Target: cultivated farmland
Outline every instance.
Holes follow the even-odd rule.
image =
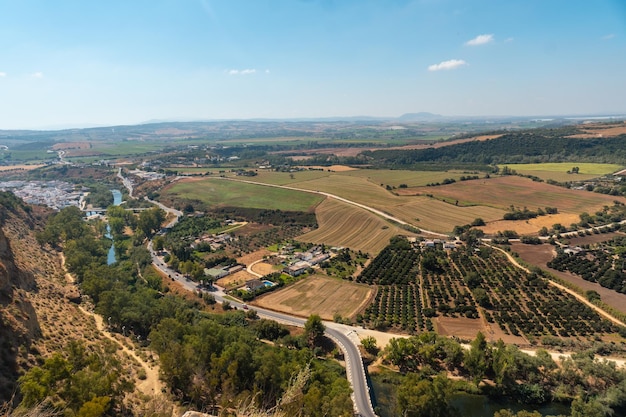
[[[220,207],[225,206],[250,208],[277,209],[285,211],[309,211],[325,198],[315,194],[245,183],[212,178],[198,180],[196,179],[177,182],[163,190],[162,194],[168,199],[175,199],[179,198],[193,200],[199,200],[213,207]]]
[[[506,210],[511,205],[521,208],[526,207],[532,209],[549,206],[558,208],[559,213],[579,214],[583,212],[592,213],[606,205],[612,206],[615,200],[626,202],[626,198],[599,194],[578,190],[572,190],[516,176],[505,176],[494,178],[457,183],[441,186],[409,189],[405,193],[430,193],[436,197],[450,201],[458,200],[460,205],[483,205]]]
[[[323,319],[332,321],[336,313],[345,318],[354,317],[369,301],[375,289],[366,285],[349,282],[330,277],[314,275],[298,282],[280,291],[270,293],[257,298],[253,304],[295,315],[306,317],[312,314],[318,314]]]
[[[619,171],[623,167],[620,165],[612,164],[590,163],[551,163],[529,164],[506,164],[509,168],[521,174],[535,176],[544,180],[550,179],[558,182],[579,181],[583,181]],[[577,174],[568,173],[574,167],[578,167],[579,170]],[[505,165],[500,165],[501,169]]]
[[[329,245],[349,247],[353,250],[376,254],[388,244],[390,238],[398,234],[412,234],[384,220],[378,216],[368,211],[334,199],[327,199],[315,208],[319,228],[299,237],[298,240]]]
[[[562,337],[578,336],[583,337],[614,332],[612,324],[600,317],[597,313],[568,294],[564,294],[548,284],[546,280],[536,275],[526,273],[512,266],[503,255],[488,249],[481,249],[480,254],[459,249],[448,252],[432,248],[420,249],[411,245],[403,239],[395,239],[389,247],[385,248],[359,276],[357,281],[379,286],[378,291],[374,301],[359,319],[371,326],[390,327],[409,331],[434,329],[430,317],[442,316],[450,319],[461,318],[475,320],[475,328],[480,328],[482,319],[487,328],[493,328],[507,335],[522,337],[528,341],[547,335]]]

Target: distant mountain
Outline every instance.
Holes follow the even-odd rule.
[[[427,112],[419,112],[417,113],[408,113],[404,114],[397,118],[397,120],[402,121],[410,122],[429,121],[435,121],[443,119],[447,117],[440,115]]]

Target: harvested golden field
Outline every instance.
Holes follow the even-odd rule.
[[[461,225],[470,223],[475,219],[480,217],[486,222],[501,219],[504,214],[502,209],[487,206],[479,205],[464,207],[427,197],[412,197],[403,203],[393,207],[389,207],[386,211],[403,220],[410,222],[418,227],[437,232],[446,233],[451,232],[456,225]]]
[[[578,181],[583,181],[599,177],[603,175],[614,173],[622,168],[622,165],[613,164],[591,163],[568,162],[566,163],[548,163],[526,164],[506,164],[498,166],[501,168],[505,166],[522,174],[535,176],[545,180],[551,179],[559,182]],[[575,174],[569,173],[573,167],[579,167],[579,172]]]
[[[531,210],[541,207],[557,207],[560,213],[579,214],[583,212],[593,213],[605,205],[612,206],[615,200],[626,202],[625,198],[577,190],[573,190],[534,181],[526,178],[514,176],[506,176],[481,180],[470,181],[435,187],[427,187],[412,189],[413,192],[431,193],[436,197],[452,201],[458,200],[460,205],[478,205],[489,206],[506,210],[511,205],[521,208],[526,207]]]
[[[390,238],[398,234],[410,234],[410,233],[391,224],[373,213],[366,210],[334,199],[329,198],[316,207],[316,212],[319,228],[299,237],[298,240],[335,246],[342,246],[376,255],[389,243]]]
[[[573,223],[577,223],[581,220],[579,214],[567,213],[562,213],[560,214],[541,216],[533,219],[512,221],[502,220],[487,223],[485,227],[479,227],[487,234],[493,234],[499,231],[512,230],[521,235],[535,234],[543,227],[550,229],[554,224],[558,223],[567,227]]]
[[[352,318],[369,303],[374,291],[370,286],[318,275],[313,275],[287,288],[264,295],[256,299],[252,304],[262,307],[299,316],[306,317],[312,314],[318,314],[323,320],[333,320],[333,315],[338,314],[345,318]]]
[[[374,185],[379,186],[384,186],[388,185],[397,189],[401,184],[405,184],[409,187],[424,186],[433,183],[440,183],[449,178],[459,181],[461,176],[469,175],[459,171],[425,171],[403,170],[357,170],[344,173],[344,175],[365,178]]]

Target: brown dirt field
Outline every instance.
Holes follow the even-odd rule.
[[[595,290],[600,294],[602,301],[619,311],[626,313],[626,294],[621,294],[609,289],[603,287],[598,284],[583,280],[582,278],[568,272],[561,272],[547,267],[547,262],[551,260],[555,255],[553,246],[548,244],[538,245],[529,245],[515,242],[511,246],[512,251],[517,252],[522,260],[529,264],[534,265],[551,273],[556,276],[569,282],[585,290]],[[593,238],[597,239],[598,235],[593,235],[583,238],[578,238],[580,243],[573,243],[574,239],[571,240],[572,244],[576,244],[593,243]],[[604,234],[602,240],[610,239],[612,234]]]
[[[478,319],[464,318],[456,318],[440,316],[435,318],[434,321],[437,329],[437,333],[444,336],[455,336],[461,339],[474,339],[476,335],[479,331],[488,334],[482,320]]]
[[[366,306],[373,294],[373,289],[366,285],[358,284],[318,275],[313,275],[298,282],[284,289],[264,295],[256,299],[252,304],[298,316],[307,317],[312,314],[318,314],[323,320],[333,320],[333,316],[337,313],[346,318],[352,318]]]
[[[487,234],[494,234],[499,231],[509,230],[513,230],[522,235],[536,234],[538,230],[545,226],[549,229],[556,223],[559,223],[565,226],[569,226],[570,224],[580,222],[580,217],[576,214],[563,214],[541,216],[533,219],[514,221],[500,220],[488,223],[485,227],[479,227]]]
[[[243,270],[219,279],[216,282],[217,285],[227,289],[231,289],[239,286],[244,284],[246,281],[251,280],[257,277],[253,275],[244,270]]]
[[[10,165],[8,166],[0,166],[0,171],[19,170],[33,170],[41,167],[45,165]]]
[[[90,149],[91,147],[91,143],[89,142],[84,141],[80,142],[69,142],[55,143],[52,147],[53,150],[80,149]]]
[[[255,264],[251,268],[253,272],[263,275],[265,275],[279,271],[272,265],[264,262],[260,262]]]
[[[254,252],[246,254],[238,258],[237,259],[238,262],[245,265],[249,265],[249,264],[259,260],[263,259],[263,257],[269,255],[271,252],[266,249],[261,249]]]
[[[357,170],[359,169],[343,165],[332,165],[330,166],[311,166],[301,167],[307,169],[309,168],[314,169],[322,169],[326,171],[343,172]]]
[[[468,205],[475,204],[506,209],[512,204],[517,207],[527,207],[532,210],[541,207],[551,206],[558,208],[560,213],[568,213],[579,214],[586,211],[591,213],[605,205],[612,206],[615,200],[626,202],[624,198],[578,190],[572,190],[544,183],[535,182],[527,178],[515,176],[505,176],[466,182],[459,182],[452,184],[434,187],[416,187],[409,190],[423,194],[430,193],[439,198],[459,200],[459,205]]]
[[[624,236],[624,233],[620,232],[613,232],[609,233],[604,233],[594,234],[582,237],[573,237],[568,239],[568,244],[574,246],[578,246],[588,244],[594,244],[605,241],[610,240],[614,237],[619,236]]]
[[[622,134],[626,134],[626,122],[619,123],[607,125],[603,124],[592,124],[586,125],[584,129],[582,129],[585,133],[570,136],[570,137],[579,138],[607,137],[612,137],[617,136]]]

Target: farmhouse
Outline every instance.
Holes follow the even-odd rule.
[[[579,254],[585,251],[580,247],[576,246],[578,247],[568,247],[564,249],[564,253],[569,255],[571,256]]]
[[[250,292],[252,292],[256,291],[265,287],[265,285],[261,280],[257,279],[251,279],[253,280],[246,281],[244,289]]]
[[[295,263],[284,268],[283,271],[284,272],[290,275],[295,277],[300,275],[304,273],[311,266],[308,262],[302,261],[300,261]]]

